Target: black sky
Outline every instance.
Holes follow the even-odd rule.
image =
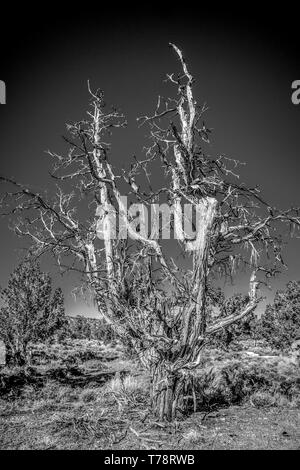
[[[243,169],[241,178],[252,185],[258,184],[264,188],[264,197],[274,205],[283,208],[299,204],[299,191],[300,107],[291,103],[291,82],[300,78],[299,41],[297,37],[298,12],[269,10],[264,12],[252,3],[240,10],[227,7],[227,11],[195,9],[192,3],[185,2],[184,9],[168,7],[164,12],[147,3],[144,11],[128,6],[126,12],[112,4],[111,9],[94,9],[93,5],[75,5],[67,12],[53,5],[41,7],[34,15],[28,6],[22,11],[8,13],[0,34],[1,44],[5,45],[0,64],[0,79],[5,80],[7,88],[7,104],[0,106],[0,172],[40,188],[49,186],[47,172],[51,166],[44,151],[48,149],[59,152],[65,149],[61,136],[65,133],[65,123],[83,119],[88,105],[87,78],[93,86],[104,90],[107,102],[117,105],[126,114],[129,123],[127,131],[121,131],[113,142],[112,158],[115,165],[127,166],[133,154],[140,156],[146,130],[136,131],[136,116],[153,110],[158,94],[165,94],[169,89],[163,83],[166,74],[178,70],[178,64],[173,52],[167,46],[172,41],[182,48],[196,82],[195,92],[198,103],[206,102],[210,108],[205,120],[214,130],[210,152],[214,154],[222,153],[248,163]],[[7,221],[0,221],[0,284],[5,283],[9,273],[17,263],[23,243],[17,240],[7,228]],[[300,239],[290,241],[285,257],[290,269],[274,282],[274,288],[283,286],[288,279],[300,279],[299,250]],[[82,311],[82,304],[75,305],[68,296],[68,312]],[[62,282],[68,295],[72,281],[67,279]]]

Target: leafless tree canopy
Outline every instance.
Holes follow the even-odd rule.
[[[193,95],[194,79],[179,48],[171,44],[180,65],[180,73],[167,75],[167,80],[175,91],[173,98],[159,97],[153,113],[138,118],[138,125],[148,127],[150,140],[142,160],[134,160],[129,170],[118,173],[110,162],[110,135],[118,128],[126,126],[126,118],[116,109],[108,109],[104,102],[103,93],[89,89],[91,101],[87,119],[67,126],[69,151],[65,156],[49,152],[54,161],[52,176],[56,184],[56,193],[53,198],[38,194],[11,178],[1,177],[4,189],[2,200],[3,213],[14,217],[16,234],[30,237],[38,255],[51,251],[63,269],[83,272],[100,312],[122,338],[126,338],[136,350],[142,362],[151,371],[153,408],[161,419],[173,419],[178,409],[184,408],[184,396],[192,386],[192,370],[199,366],[202,348],[212,334],[252,313],[259,303],[258,287],[263,274],[269,277],[277,273],[283,262],[281,252],[282,243],[280,225],[293,231],[300,224],[299,209],[293,208],[283,211],[273,208],[263,200],[257,187],[250,188],[240,182],[238,174],[240,162],[222,156],[212,157],[204,152],[211,133],[204,121],[205,106],[198,106]],[[122,198],[124,183],[127,187],[130,198],[149,207],[165,201],[173,207],[174,227],[179,251],[191,262],[186,270],[169,255],[159,237],[149,237],[133,229]],[[214,281],[219,277],[232,276],[242,267],[249,268],[250,282],[248,300],[243,309],[208,325],[206,314],[208,301],[214,298]],[[184,203],[189,203],[197,208],[199,219],[198,229],[193,240],[184,230],[181,223]],[[115,239],[111,237],[112,230],[110,212],[112,206],[123,216],[131,240]],[[150,170],[156,165],[164,174],[165,187],[153,189]],[[105,228],[103,242],[98,239],[96,209],[100,205],[102,209],[101,217]]]

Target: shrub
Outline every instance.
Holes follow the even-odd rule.
[[[88,403],[93,402],[97,400],[97,391],[93,389],[89,389],[85,390],[81,393],[80,398],[84,403]]]
[[[218,361],[215,355],[210,361],[206,358],[207,364],[203,369],[196,373],[194,379],[195,389],[199,406],[204,408],[214,406],[238,404],[247,399],[255,393],[269,393],[272,397],[281,396],[290,401],[300,396],[300,374],[299,367],[288,357],[276,357],[264,358],[259,356],[255,358],[246,358],[231,354],[224,355],[222,352]]]
[[[252,395],[250,400],[253,405],[258,408],[263,408],[273,406],[275,403],[275,397],[269,393],[267,392],[256,392]]]

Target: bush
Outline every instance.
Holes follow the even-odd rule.
[[[85,390],[81,393],[80,398],[84,403],[88,403],[93,402],[97,400],[97,391],[93,389],[89,389]]]
[[[95,360],[103,360],[108,353],[108,347],[106,351],[98,341],[80,340],[68,340],[70,339],[62,341],[64,342],[50,344],[44,343],[37,343],[32,345],[31,350],[31,362],[36,365],[47,364],[53,361],[57,361],[66,365],[75,365],[86,361]],[[112,350],[109,354],[113,354]],[[116,352],[115,355],[117,357]]]
[[[252,405],[258,408],[263,408],[273,406],[275,403],[275,397],[269,393],[267,392],[256,392],[252,395],[250,400]]]
[[[249,399],[253,394],[260,393],[265,393],[269,394],[273,397],[278,396],[284,397],[290,401],[300,397],[300,374],[299,367],[293,362],[292,358],[286,357],[276,357],[264,358],[260,356],[246,359],[242,354],[238,355],[219,353],[219,357],[216,357],[216,351],[206,360],[207,364],[199,372],[195,373],[194,381],[199,407],[207,407],[237,404]]]

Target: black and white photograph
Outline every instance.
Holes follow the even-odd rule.
[[[80,3],[12,6],[1,13],[0,116],[0,451],[101,451],[99,464],[132,467],[150,464],[201,466],[201,451],[300,450],[300,74],[300,17],[293,6],[263,9],[260,4],[229,5],[183,3],[130,5]]]

